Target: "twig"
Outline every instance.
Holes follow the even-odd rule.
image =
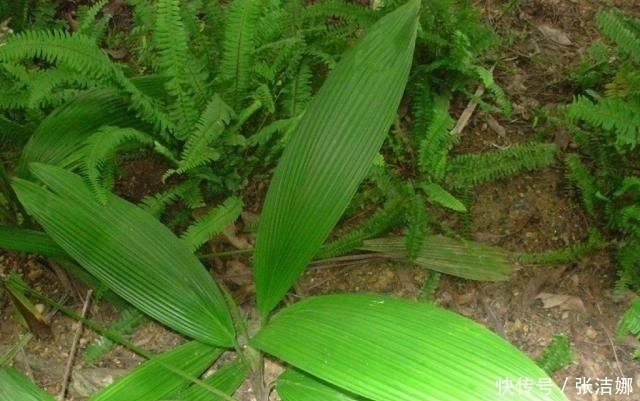
[[[600,322],[599,323],[603,330],[608,340],[613,352],[614,357],[616,362],[616,366],[622,376],[620,377],[626,377],[621,367],[621,363],[619,359],[617,354],[616,347],[606,327]]]
[[[362,263],[363,261],[385,259],[389,258],[389,255],[382,253],[368,253],[364,254],[360,254],[348,255],[324,259],[314,261],[309,264],[309,267],[314,269],[323,268],[334,267],[341,264],[351,264]]]
[[[63,377],[62,386],[59,397],[60,400],[65,400],[66,398],[70,376],[74,358],[76,353],[77,346],[83,327],[82,323],[78,321],[74,337],[72,343],[69,355],[65,369]],[[84,302],[83,308],[81,314],[82,318],[86,317],[87,312],[93,290],[89,289],[87,292]]]
[[[474,94],[474,98],[470,100],[467,106],[460,116],[454,127],[450,132],[450,135],[459,135],[463,131],[472,115],[477,107],[478,103],[475,99],[480,98],[484,94],[485,88],[483,85],[479,85]],[[493,71],[495,66],[490,69],[491,74]]]

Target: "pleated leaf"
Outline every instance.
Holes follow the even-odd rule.
[[[154,401],[168,398],[190,383],[188,379],[168,369],[167,366],[174,368],[185,374],[196,378],[222,354],[223,349],[217,349],[196,341],[192,341],[175,348],[146,362],[113,384],[100,391],[89,399],[89,401],[119,401],[123,400]]]
[[[292,369],[289,369],[278,377],[277,381],[276,390],[283,401],[314,401],[318,400],[327,401],[365,401],[366,399],[348,393],[334,386],[332,386],[300,371]]]
[[[566,400],[561,390],[552,383],[547,387],[534,385],[539,383],[547,383],[548,377],[536,364],[510,344],[484,327],[464,317],[429,304],[378,295],[344,294],[308,298],[285,309],[274,317],[252,340],[253,346],[325,381],[375,401],[467,401],[492,400],[547,401]],[[499,383],[508,380],[516,384],[520,378],[535,383],[528,394],[502,395]]]
[[[7,226],[0,226],[0,248],[17,251],[37,254],[49,257],[68,257],[65,251],[52,240],[50,236],[43,232],[39,231]]]
[[[64,105],[56,109],[41,122],[23,151],[19,165],[19,176],[24,177],[28,175],[28,163],[37,162],[59,165],[72,154],[83,147],[87,138],[99,128],[105,125],[136,128],[144,131],[147,127],[136,115],[135,111],[131,110],[131,104],[125,92],[109,89],[94,89],[82,93]],[[161,87],[166,78],[155,76],[147,76],[130,80],[139,90],[162,100],[164,93],[156,87]]]
[[[0,401],[54,401],[53,397],[42,390],[21,373],[12,367],[0,367]]]
[[[107,194],[107,203],[100,206],[80,177],[57,167],[39,164],[31,164],[31,172],[48,186],[48,190],[28,181],[15,178],[14,188],[20,200],[28,211],[42,226],[49,235],[74,259],[109,288],[140,310],[162,323],[187,336],[209,344],[224,347],[232,347],[234,335],[233,325],[223,295],[206,270],[184,242],[178,239],[171,231],[142,209],[112,194]]]
[[[426,237],[416,257],[412,262],[423,268],[454,276],[472,280],[485,281],[507,281],[513,270],[513,266],[508,259],[508,253],[500,248],[476,242],[459,240],[437,235],[432,235]],[[406,240],[402,237],[385,237],[365,240],[360,249],[388,254],[392,257],[406,259]]]
[[[258,309],[263,316],[276,306],[324,241],[344,211],[370,167],[381,146],[401,99],[412,61],[420,1],[412,0],[407,4],[381,18],[340,61],[310,104],[276,168],[265,202],[257,235],[257,245],[254,263]]]
[[[229,396],[234,393],[243,382],[247,376],[248,370],[242,361],[236,360],[218,369],[215,373],[203,380],[208,385]],[[221,397],[205,388],[194,384],[190,387],[179,394],[177,398],[181,401],[217,401],[221,400],[226,401]]]

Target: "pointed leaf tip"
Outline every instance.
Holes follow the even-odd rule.
[[[417,17],[420,1],[413,1],[384,16],[344,56],[311,102],[276,168],[265,202],[258,231],[254,266],[258,308],[263,317],[273,309],[302,272],[337,222],[365,176],[382,144],[401,100],[411,66],[418,22]]]

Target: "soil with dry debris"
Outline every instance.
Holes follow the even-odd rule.
[[[616,267],[609,253],[602,251],[561,266],[520,266],[511,280],[504,283],[478,283],[444,276],[436,292],[436,303],[480,322],[533,357],[537,357],[555,334],[565,333],[570,340],[576,360],[553,377],[572,401],[640,401],[640,362],[629,357],[640,344],[632,337],[617,339],[614,330],[631,297],[613,296]],[[504,53],[495,70],[496,78],[514,103],[515,113],[511,121],[477,111],[464,131],[459,152],[479,152],[526,141],[537,135],[534,127],[534,111],[541,106],[568,102],[573,94],[567,76],[567,70],[577,63],[590,43],[600,38],[594,24],[594,14],[602,2],[586,0],[533,0],[513,1],[486,0],[478,2],[487,20],[499,33],[513,37],[513,43]],[[586,219],[577,203],[563,191],[562,170],[548,168],[482,186],[476,191],[471,210],[473,235],[478,239],[518,252],[541,252],[575,244],[585,239],[591,222]],[[35,338],[15,356],[15,365],[51,394],[60,394],[74,336],[79,332],[78,352],[72,358],[73,375],[66,400],[82,400],[141,362],[140,358],[121,348],[116,348],[96,364],[82,364],[82,350],[97,336],[59,313],[50,316],[51,334],[45,338]],[[345,291],[372,291],[416,298],[425,275],[422,270],[402,269],[385,262],[370,262],[366,264],[343,266],[314,266],[301,278],[293,296]],[[17,272],[35,288],[77,310],[82,310],[86,290],[64,279],[57,269],[39,258],[6,252],[0,256],[0,274],[4,277],[11,271]],[[158,187],[163,167],[151,160],[131,161],[129,173],[117,189],[134,201]],[[214,261],[212,270],[233,290],[237,301],[251,305],[252,291],[248,262],[241,258]],[[137,330],[130,340],[153,353],[166,350],[183,341],[179,336],[153,323],[147,323]],[[18,323],[6,297],[1,297],[0,355],[26,333],[25,329]],[[118,317],[116,310],[105,302],[92,300],[86,315],[105,325]],[[606,1],[640,18],[640,3],[626,0]],[[221,241],[236,246],[252,241],[250,235],[228,232]],[[616,380],[631,378],[633,389],[629,395],[616,394]],[[252,400],[250,390],[245,388],[236,397],[243,401]],[[571,146],[570,138],[556,136],[560,146]],[[266,371],[273,376],[280,370],[276,364],[270,363]],[[588,378],[593,387],[581,386]],[[248,220],[256,216],[245,214]]]

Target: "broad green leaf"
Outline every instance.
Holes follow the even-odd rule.
[[[215,373],[203,380],[203,382],[223,393],[230,395],[240,386],[247,376],[248,370],[241,360],[236,360],[218,369]],[[177,398],[181,401],[216,401],[224,399],[201,386],[195,384],[181,392]]]
[[[501,281],[508,280],[513,270],[513,266],[508,259],[508,253],[503,249],[477,242],[453,239],[439,235],[432,235],[426,237],[422,246],[416,257],[412,262],[423,268],[454,276],[472,280],[485,281]],[[360,249],[388,254],[391,258],[406,259],[406,241],[404,237],[385,237],[365,240]]]
[[[264,316],[275,307],[315,254],[343,213],[362,180],[366,176],[391,124],[406,85],[413,55],[420,1],[412,0],[407,4],[381,18],[340,61],[309,105],[294,135],[286,148],[274,174],[265,202],[257,235],[257,245],[254,264],[258,310]]]
[[[325,381],[375,401],[476,401],[481,400],[558,401],[567,399],[557,386],[533,386],[529,394],[503,395],[499,384],[510,380],[515,384],[520,379],[547,383],[548,377],[538,366],[513,346],[481,325],[461,316],[429,304],[385,296],[357,294],[314,296],[282,310],[253,338],[251,345]]]
[[[103,389],[89,399],[89,401],[118,401],[122,400],[153,401],[159,400],[174,394],[189,383],[188,379],[169,370],[167,366],[174,368],[189,376],[197,377],[215,361],[222,353],[224,349],[217,349],[197,341],[191,341],[175,348],[147,361],[132,372],[109,386]]]
[[[24,375],[12,367],[0,367],[0,401],[54,401],[53,397],[45,392],[33,383]]]
[[[467,210],[463,203],[446,190],[436,183],[431,182],[429,183],[425,183],[420,186],[428,196],[430,200],[441,205],[441,206],[460,212],[466,212]]]
[[[363,397],[356,396],[329,384],[320,381],[316,378],[294,369],[288,369],[278,377],[276,387],[278,394],[283,401],[314,401],[318,400],[327,401],[366,401]]]
[[[53,241],[49,235],[43,232],[34,230],[24,229],[18,227],[0,226],[0,248],[23,252],[38,254],[49,257],[68,257],[65,251]]]
[[[112,126],[131,127],[144,130],[148,127],[137,117],[135,112],[130,109],[130,102],[126,93],[111,89],[94,89],[82,93],[72,100],[55,110],[42,121],[25,147],[22,153],[18,171],[20,177],[28,177],[28,163],[35,162],[58,165],[65,161],[69,156],[83,147],[87,137],[101,127],[107,125]],[[146,76],[130,80],[138,89],[152,96],[162,98],[164,94],[160,89],[166,78],[159,76]]]
[[[169,229],[138,207],[112,194],[107,194],[107,204],[100,205],[80,177],[58,167],[32,163],[31,170],[49,189],[21,179],[14,179],[14,188],[25,208],[42,226],[49,235],[72,257],[109,288],[140,310],[162,323],[185,335],[209,344],[229,348],[234,342],[234,331],[230,315],[223,295],[206,270],[183,241],[179,240]]]

